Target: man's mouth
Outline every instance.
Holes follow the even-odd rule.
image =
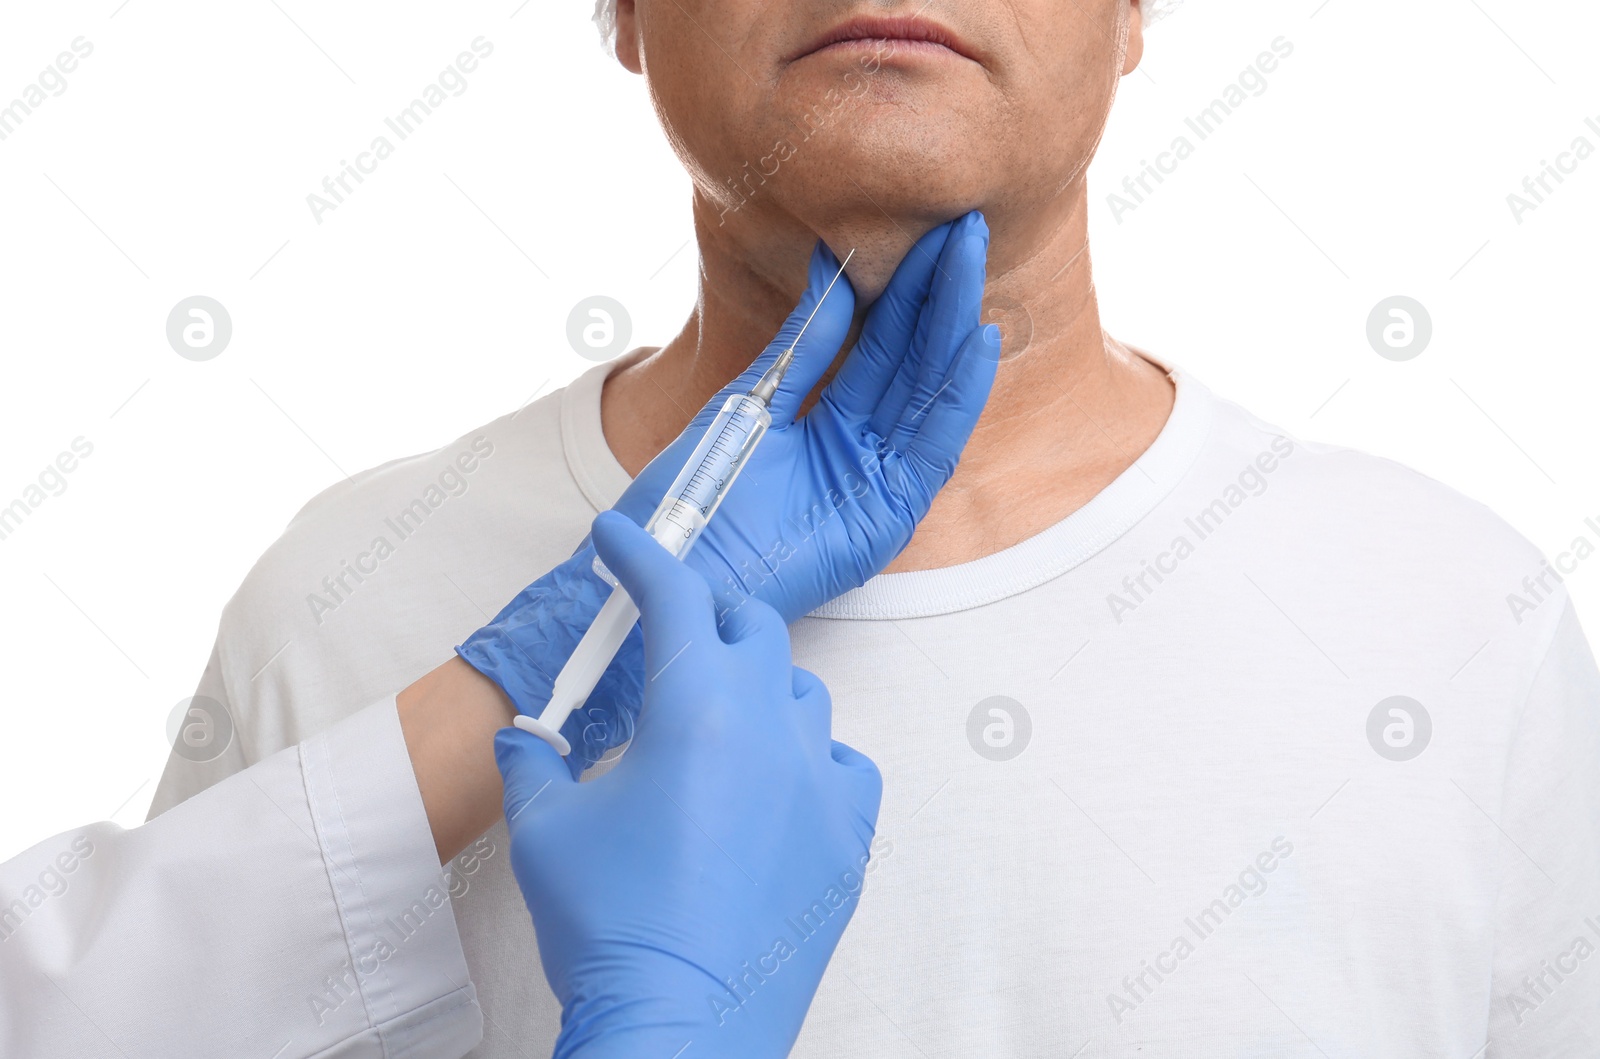
[[[945,53],[977,61],[970,49],[956,34],[932,21],[921,17],[877,17],[863,16],[851,19],[829,30],[789,57],[791,62],[820,52],[853,49],[873,49],[888,53]]]

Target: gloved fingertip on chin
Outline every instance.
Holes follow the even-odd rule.
[[[982,211],[974,209],[965,214],[955,222],[958,234],[965,235],[972,235],[981,237],[987,247],[990,237],[990,230],[985,216]]]

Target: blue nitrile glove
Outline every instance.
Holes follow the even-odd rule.
[[[884,293],[868,312],[860,337],[815,407],[796,420],[799,405],[824,374],[850,331],[855,299],[847,278],[841,278],[797,345],[793,364],[771,403],[772,426],[686,561],[709,579],[725,611],[753,594],[791,621],[870,578],[897,556],[951,474],[988,397],[998,360],[998,329],[978,327],[989,232],[975,211],[925,234],[901,262]],[[549,699],[551,683],[611,590],[586,565],[593,552],[586,548],[522,592],[457,652],[501,687],[519,711],[537,716]],[[771,344],[748,370],[707,403],[682,434],[647,466],[615,506],[639,523],[646,521],[730,393],[747,392],[810,318],[839,263],[820,242],[811,260],[809,287]],[[570,760],[574,775],[629,736],[639,704],[638,635],[633,633],[588,701],[561,729],[575,751]]]
[[[550,698],[554,680],[613,588],[593,571],[594,549],[586,542],[573,556],[525,588],[489,623],[456,648],[458,654],[502,689],[520,712],[538,716]],[[567,762],[574,778],[609,749],[630,739],[633,719],[643,695],[643,642],[637,627],[630,633],[585,706],[571,715],[561,729],[573,750]]]
[[[854,292],[842,278],[807,327],[790,369],[770,404],[772,426],[685,561],[705,575],[725,607],[751,595],[771,605],[790,623],[875,575],[899,554],[949,478],[987,400],[999,359],[999,328],[979,326],[989,229],[976,211],[926,233],[903,259],[882,296],[871,306],[856,344],[806,416],[795,419],[801,403],[820,381],[847,337],[854,312]],[[647,520],[729,395],[748,391],[800,330],[840,265],[821,242],[811,259],[808,290],[773,341],[751,367],[708,402],[683,433],[645,468],[615,506],[638,522]]]
[[[592,530],[598,552],[641,608],[646,672],[652,673],[632,749],[611,771],[592,782],[577,784],[550,745],[513,727],[498,732],[494,747],[503,777],[513,871],[530,909],[545,975],[564,1012],[555,1057],[688,1056],[752,1059],[786,1057],[862,888],[881,795],[881,779],[870,759],[831,739],[831,705],[820,679],[792,665],[786,628],[778,613],[756,600],[718,621],[707,582],[621,515],[602,512]]]

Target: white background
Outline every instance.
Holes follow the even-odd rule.
[[[566,344],[566,316],[580,297],[609,294],[630,310],[635,344],[659,343],[677,330],[693,301],[695,270],[685,178],[655,125],[642,84],[602,54],[583,0],[441,4],[416,14],[374,4],[331,7],[294,0],[99,0],[91,4],[11,5],[0,18],[0,105],[82,35],[94,51],[0,146],[0,507],[12,501],[78,436],[95,450],[0,548],[0,858],[75,824],[109,816],[128,827],[142,819],[166,755],[166,717],[196,684],[222,607],[252,562],[308,498],[346,473],[435,446],[570,379],[589,365]],[[1592,54],[1600,23],[1593,4],[1467,0],[1192,0],[1151,32],[1144,71],[1127,78],[1093,174],[1095,266],[1107,327],[1298,435],[1389,455],[1484,501],[1552,555],[1600,518],[1600,417],[1594,408],[1600,155],[1586,162],[1519,225],[1506,197],[1581,134],[1600,149],[1600,81]],[[306,200],[480,34],[495,47],[474,74],[337,209],[315,221]],[[1115,220],[1104,197],[1161,150],[1278,36],[1294,54],[1136,210]],[[1373,305],[1394,293],[1420,299],[1434,320],[1432,345],[1408,363],[1379,358],[1364,334]],[[194,293],[221,300],[235,328],[227,350],[204,364],[178,358],[164,335],[169,310]],[[1600,630],[1600,556],[1569,580],[1588,628]]]

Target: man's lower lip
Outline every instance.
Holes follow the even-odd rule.
[[[886,57],[890,55],[941,55],[960,58],[964,56],[945,45],[932,41],[897,38],[859,38],[834,43],[807,54],[816,55],[840,52],[863,52],[881,54]]]

